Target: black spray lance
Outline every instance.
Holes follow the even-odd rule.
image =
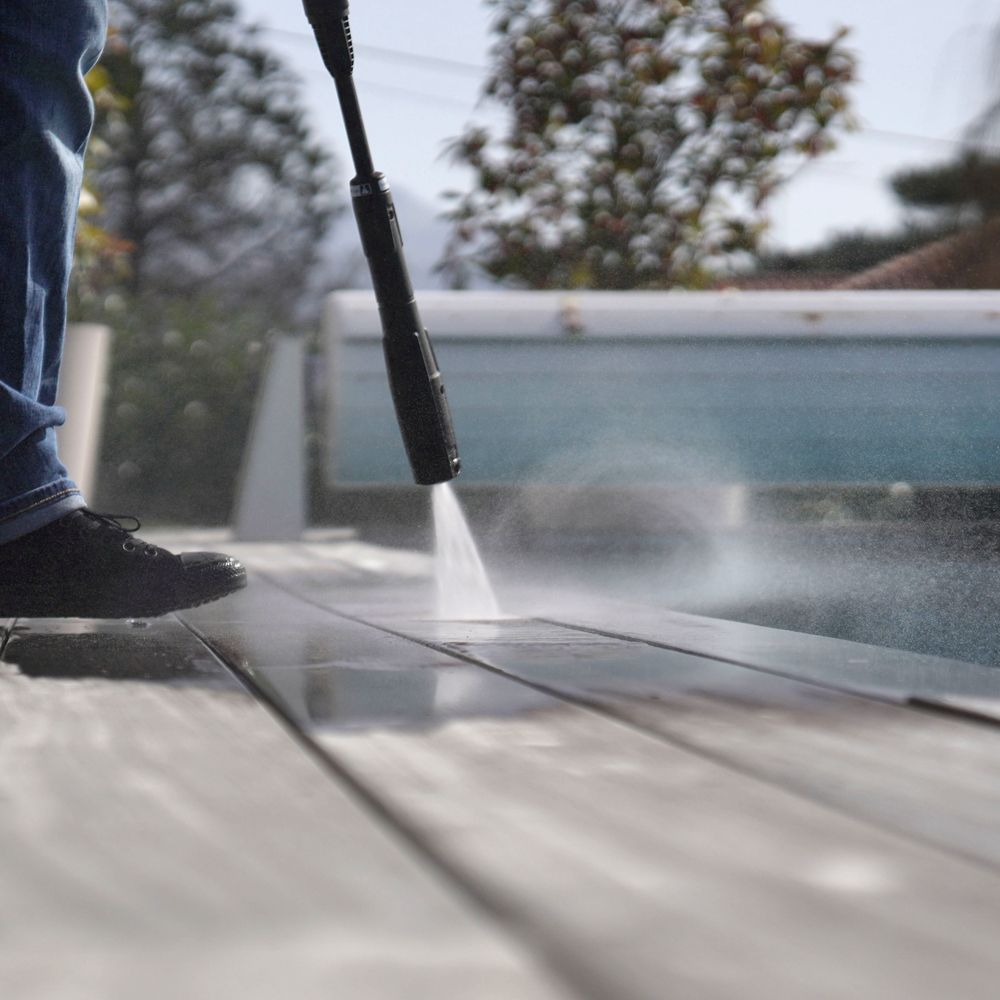
[[[460,463],[447,398],[429,337],[420,319],[406,263],[393,201],[385,177],[374,169],[353,78],[354,55],[348,18],[348,0],[304,0],[305,12],[311,24],[325,64],[335,82],[350,145],[356,175],[351,184],[352,203],[375,291],[382,326],[385,360],[397,418],[415,482],[426,485],[449,481],[459,473]]]

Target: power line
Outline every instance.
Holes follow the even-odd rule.
[[[377,58],[389,59],[481,79],[488,71],[486,67],[478,64],[436,56],[430,56],[398,49],[357,43],[354,47]],[[897,141],[941,144],[953,147],[967,145],[964,140],[932,136],[874,127],[861,127],[856,134]],[[366,88],[418,100],[428,100],[441,106],[468,107],[464,102],[411,89],[383,84],[363,83]],[[313,37],[305,32],[264,26],[260,26],[262,30],[270,34],[283,36],[301,43],[314,43]],[[999,154],[1000,147],[985,147]]]
[[[358,83],[359,90],[363,92],[380,92],[390,96],[413,100],[423,104],[428,103],[443,107],[461,109],[467,112],[475,110],[469,103],[420,91],[388,84],[372,82],[359,78]]]
[[[390,59],[415,65],[482,79],[487,70],[485,66],[442,57],[432,56],[390,48],[356,43],[355,48],[378,58]],[[290,38],[298,42],[308,42],[314,44],[314,38],[305,32],[268,27],[261,27],[265,32]]]
[[[395,98],[401,98],[427,105],[428,104],[448,108],[460,109],[469,112],[475,111],[485,113],[475,102],[472,103],[410,87],[397,86],[368,80],[363,76],[357,76],[356,80],[359,91],[363,93],[371,92],[376,94],[380,93]],[[329,76],[320,69],[307,69],[299,74],[329,82]]]
[[[895,141],[900,141],[954,145],[965,145],[961,139],[953,139],[937,136],[929,136],[906,132],[865,126],[857,130],[862,134],[868,135],[877,138],[883,138]]]
[[[876,128],[863,127],[858,130],[862,137],[866,136],[894,141],[925,144],[929,143],[947,146],[951,148],[974,148],[979,152],[984,152],[994,155],[1000,155],[1000,145],[977,142],[972,143],[964,139],[955,139],[937,136],[928,136],[905,132]]]

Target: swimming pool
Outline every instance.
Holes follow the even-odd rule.
[[[499,483],[576,481],[587,470],[595,480],[669,485],[734,483],[1000,483],[1000,294],[988,293],[783,293],[617,294],[617,310],[607,294],[508,293],[517,298],[536,296],[537,317],[514,313],[505,302],[492,313],[482,308],[482,293],[434,293],[425,312],[447,386],[463,460],[463,482]],[[339,293],[331,313],[331,483],[405,483],[409,478],[386,386],[379,337],[365,313],[366,299],[359,293]],[[481,297],[462,322],[462,296]],[[574,327],[565,327],[566,302],[573,302]],[[601,313],[603,323],[587,324],[588,310]]]

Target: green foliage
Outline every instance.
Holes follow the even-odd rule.
[[[930,209],[954,215],[972,214],[974,221],[981,221],[1000,212],[1000,158],[983,156],[968,152],[950,163],[900,172],[891,179],[892,189],[899,199],[908,206]]]
[[[73,317],[106,320],[116,331],[96,502],[108,510],[135,510],[156,521],[218,523],[228,520],[269,329],[313,321],[320,297],[310,287],[319,243],[335,212],[330,159],[313,140],[305,124],[296,82],[239,21],[235,5],[224,0],[111,0],[114,32],[90,83],[98,112],[88,160],[88,190],[82,207]]]
[[[861,231],[837,234],[812,249],[794,252],[788,251],[762,255],[759,259],[756,273],[767,274],[839,273],[852,274],[867,270],[885,261],[918,248],[946,234],[939,226],[932,228],[909,226],[899,231],[884,234]]]
[[[509,126],[499,139],[483,128],[472,128],[452,145],[455,158],[475,172],[472,193],[453,196],[453,237],[442,266],[456,285],[465,282],[472,265],[499,279],[530,287],[649,288],[704,284],[708,267],[755,247],[764,222],[763,207],[792,158],[816,155],[831,146],[831,129],[848,123],[846,89],[854,74],[854,61],[842,44],[844,31],[821,43],[803,42],[759,0],[489,0],[496,11],[492,72],[484,93],[510,110]]]
[[[113,369],[106,412],[97,503],[105,509],[142,512],[143,517],[167,523],[224,523],[228,520],[266,344],[266,330],[256,312],[237,314],[208,298],[184,302],[135,301],[116,318]]]
[[[102,198],[101,222],[128,249],[128,293],[142,297],[211,296],[221,303],[252,305],[273,324],[303,317],[302,302],[317,261],[318,246],[334,214],[330,157],[312,140],[299,102],[297,82],[238,19],[237,7],[226,0],[112,0],[111,17],[116,29],[100,65],[120,99],[113,109],[99,109],[95,137],[102,155],[92,163],[92,176]]]
[[[96,221],[100,211],[100,200],[93,183],[94,173],[107,154],[107,145],[96,135],[88,148],[85,181],[80,199],[75,242],[75,260],[70,289],[70,314],[77,319],[85,319],[101,313],[100,304],[107,290],[124,279],[128,245],[110,233]],[[107,121],[120,112],[122,103],[105,68],[98,65],[89,72],[85,80],[98,114]]]

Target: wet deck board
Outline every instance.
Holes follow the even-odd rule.
[[[413,554],[386,554],[354,544],[256,548],[260,568],[247,594],[184,615],[212,648],[172,620],[138,632],[102,622],[88,640],[47,622],[9,643],[0,671],[2,794],[15,807],[0,817],[0,935],[14,946],[0,957],[0,993],[11,997],[43,995],[73,970],[74,997],[118,997],[428,996],[525,997],[650,998],[993,997],[1000,964],[993,941],[1000,911],[996,790],[996,672],[941,660],[606,602],[540,621],[450,624],[427,621],[426,565]],[[330,766],[325,770],[218,665],[213,650],[302,732]]]
[[[747,772],[893,830],[1000,867],[1000,785],[995,778],[1000,756],[1000,727],[967,725],[971,719],[1000,721],[1000,670],[906,652],[609,602],[591,602],[581,625],[519,619],[491,623],[443,623],[415,615],[421,607],[413,586],[369,590],[356,584],[347,590],[320,574],[305,574],[291,585],[307,598],[458,655],[467,656],[551,691],[598,706],[650,731]],[[703,649],[701,656],[680,649]]]
[[[414,636],[445,651],[449,650],[574,700],[595,705],[650,732],[742,771],[886,828],[1000,868],[1000,780],[1000,726],[971,726],[961,719],[934,715],[902,704],[887,702],[643,643],[603,638],[551,623],[515,621],[472,625],[371,616],[374,624]]]
[[[601,606],[551,616],[559,623],[590,629],[603,635],[638,640],[705,657],[714,658],[836,688],[905,702],[917,698],[934,701],[946,695],[1000,699],[1000,669],[937,657],[794,632],[609,601]]]
[[[121,623],[28,622],[14,632],[4,650],[0,672],[0,993],[10,1000],[65,997],[80,1000],[194,1000],[352,997],[388,1000],[461,996],[471,980],[478,996],[501,1000],[514,997],[551,998],[571,996],[531,954],[305,751],[276,718],[248,695],[205,647],[177,622],[166,618],[140,630]]]
[[[296,585],[311,598],[444,649],[471,656],[503,671],[566,696],[594,704],[662,736],[727,761],[731,765],[887,827],[995,865],[1000,864],[1000,784],[995,780],[1000,728],[955,723],[1000,723],[1000,669],[896,650],[609,601],[588,601],[562,618],[490,624],[440,623],[412,617],[419,606],[412,587],[380,592],[339,588],[320,576],[306,574]]]
[[[533,940],[583,995],[621,997],[936,997],[945,992],[966,997],[993,997],[1000,966],[993,939],[1000,913],[1000,875],[940,844],[932,847],[748,773],[748,767],[656,732],[649,720],[624,722],[450,656],[447,642],[437,651],[319,608],[317,603],[373,616],[362,587],[306,585],[307,602],[260,580],[244,596],[186,615],[233,664],[256,678],[323,750],[429,846],[436,856],[526,939]],[[617,642],[578,632],[575,662],[597,662]],[[804,740],[805,714],[785,733],[771,733],[774,758]],[[711,716],[724,702],[721,689],[699,706],[710,725],[735,724],[737,714]],[[418,625],[400,615],[374,623],[428,642]],[[567,659],[566,634],[548,642],[547,657]],[[495,639],[517,622],[491,628]],[[469,652],[468,640],[452,651]]]

